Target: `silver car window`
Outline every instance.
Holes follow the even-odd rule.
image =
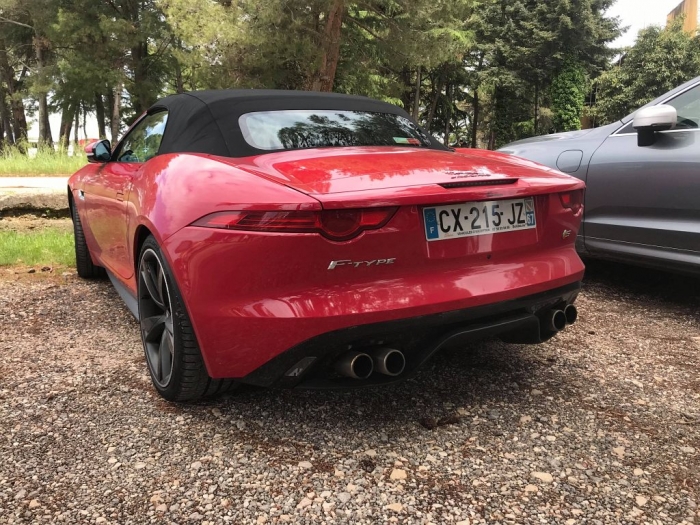
[[[676,108],[678,115],[678,119],[676,129],[695,129],[699,127],[700,123],[700,85],[680,95],[668,103],[670,105]]]
[[[664,103],[674,107],[677,111],[678,117],[676,129],[698,129],[700,126],[700,84],[673,99]],[[632,134],[637,133],[633,125],[635,121],[632,120],[614,133],[618,135]]]

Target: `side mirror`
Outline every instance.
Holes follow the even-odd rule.
[[[111,160],[111,146],[109,140],[103,140],[91,143],[84,148],[87,156],[88,162],[93,163],[103,163]]]
[[[659,105],[639,110],[634,118],[633,126],[638,133],[638,146],[643,147],[650,146],[654,144],[656,140],[656,132],[668,130],[675,128],[677,121],[677,111],[673,106],[667,105]]]

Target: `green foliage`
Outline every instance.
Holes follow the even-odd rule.
[[[596,76],[605,66],[614,53],[608,46],[620,33],[618,20],[604,15],[614,0],[582,0],[574,3],[569,0],[553,0],[546,2],[531,0],[482,0],[472,22],[475,29],[477,45],[484,57],[483,65],[478,70],[478,80],[491,92],[491,110],[485,131],[491,136],[491,145],[497,147],[517,138],[549,131],[542,117],[553,103],[551,86],[570,61],[576,63],[584,75]]]
[[[579,64],[572,62],[566,62],[561,71],[553,80],[551,89],[552,107],[554,114],[553,124],[556,132],[561,132],[577,130],[581,129],[581,119],[586,98],[587,90],[585,73]]]
[[[621,64],[604,73],[596,82],[597,98],[592,114],[603,123],[607,123],[619,120],[633,111],[686,81],[700,75],[700,36],[692,35],[683,31],[683,19],[678,19],[667,28],[651,27],[641,31],[634,46],[626,51],[621,59]]]
[[[73,234],[55,229],[46,229],[34,232],[22,233],[11,231],[0,231],[0,266],[17,265],[50,265],[75,266],[75,256],[73,238]]]
[[[242,87],[249,88],[320,89],[366,95],[400,104],[437,135],[497,146],[527,135],[572,127],[580,104],[580,75],[595,79],[613,56],[607,45],[619,35],[619,21],[604,14],[615,0],[359,0],[112,0],[0,0],[3,32],[0,36],[0,111],[9,116],[10,129],[0,130],[8,142],[22,135],[24,114],[46,113],[46,101],[62,114],[61,135],[67,141],[74,119],[92,111],[117,134],[161,95],[189,90]]]
[[[35,156],[31,157],[25,153],[27,147],[12,146],[4,148],[0,154],[0,176],[45,176],[70,175],[86,164],[86,159],[84,155],[69,156],[63,152],[46,147],[41,148],[37,151]]]

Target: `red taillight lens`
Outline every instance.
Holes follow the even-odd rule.
[[[219,212],[208,215],[194,222],[194,226],[250,231],[292,233],[318,233],[332,240],[339,241],[349,240],[358,236],[362,231],[381,228],[389,221],[395,212],[397,208],[372,208],[366,209],[311,211],[239,211]]]
[[[577,190],[569,192],[561,193],[560,196],[563,208],[572,210],[574,214],[578,214],[583,207],[584,195],[584,190]]]

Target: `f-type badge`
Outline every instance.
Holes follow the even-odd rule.
[[[344,266],[351,266],[355,268],[366,267],[378,266],[391,265],[395,263],[396,259],[394,258],[387,259],[382,259],[362,261],[343,260],[331,261],[328,267],[328,270],[333,270],[339,267]]]

